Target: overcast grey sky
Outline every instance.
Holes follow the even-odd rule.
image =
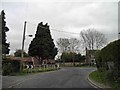
[[[14,0],[16,1],[7,0],[5,1],[3,0],[1,4],[2,5],[1,10],[4,9],[6,14],[6,23],[10,30],[7,33],[7,41],[10,42],[10,46],[11,52],[9,53],[13,53],[16,49],[21,49],[22,38],[24,21],[26,20],[27,22],[27,29],[26,34],[30,34],[34,35],[36,31],[37,24],[42,21],[44,22],[42,23],[47,23],[50,25],[50,29],[54,29],[62,31],[77,33],[80,33],[81,30],[89,28],[94,28],[99,31],[105,34],[108,39],[109,42],[117,39],[118,37],[118,0],[102,0],[98,2],[99,1],[93,0],[85,0],[84,2],[81,0],[71,0],[49,0],[51,1],[45,0],[41,0],[37,1],[37,0],[32,1],[28,0]],[[62,37],[69,38],[78,38],[79,40],[79,34],[72,34],[60,32],[55,31],[51,30],[52,37],[54,40],[55,43],[57,39]],[[29,50],[28,49],[28,46],[32,38],[26,37],[25,46],[25,51]]]

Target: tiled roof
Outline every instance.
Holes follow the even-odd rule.
[[[17,57],[10,57],[10,60],[19,60],[24,62],[28,61],[26,62],[32,62],[32,58],[30,57],[23,57],[25,58]]]
[[[12,60],[19,60],[25,62],[34,62],[34,64],[39,64],[39,62],[36,58],[32,57],[23,57],[25,58],[17,57],[9,57],[11,61]],[[50,59],[46,62],[49,64],[52,64],[56,62],[54,61],[56,60]],[[32,58],[33,58],[33,59],[32,60]]]

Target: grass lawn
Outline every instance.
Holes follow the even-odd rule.
[[[109,86],[113,88],[120,88],[120,83],[112,81],[107,80],[105,76],[107,74],[105,72],[95,71],[93,72],[89,75],[89,77],[90,79],[95,81],[96,82],[100,83],[101,84]]]
[[[93,72],[89,75],[90,79],[97,81],[97,82],[106,84],[105,75],[105,73],[103,72],[95,71]]]
[[[41,72],[55,71],[55,70],[58,70],[58,69],[53,69],[53,68],[34,68],[34,69],[23,69],[23,71],[17,73],[12,73],[12,74],[10,74],[10,76],[20,76],[20,75],[28,75],[28,74],[40,73]],[[60,68],[59,69],[60,69]]]

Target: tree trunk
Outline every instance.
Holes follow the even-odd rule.
[[[37,56],[34,57],[39,61],[39,64],[42,65],[42,58]]]

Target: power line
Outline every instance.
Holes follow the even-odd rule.
[[[56,29],[51,28],[50,30],[56,31],[59,32],[72,34],[80,35],[80,33],[75,33],[71,32],[63,31]],[[111,33],[113,34],[108,33],[110,34],[103,34],[106,35],[115,35],[116,34],[117,36],[117,33]],[[27,22],[33,25],[37,25],[36,24],[29,22]],[[39,26],[45,29],[49,29],[48,28],[41,26]]]
[[[62,31],[55,29],[51,29],[51,30],[59,32],[67,33],[71,34],[75,34],[80,35],[80,33],[76,33],[70,32]]]
[[[76,33],[63,31],[55,29],[50,29],[51,30],[64,33],[75,34],[80,35],[80,33]],[[49,29],[48,28],[42,26],[38,26],[45,29]],[[31,24],[32,24],[34,23],[28,22]],[[35,23],[34,25],[36,25]]]

